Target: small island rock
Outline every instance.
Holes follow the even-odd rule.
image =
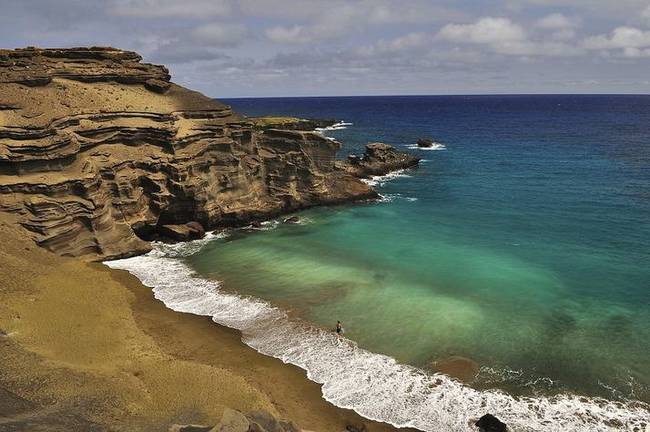
[[[361,178],[367,178],[372,176],[389,174],[389,172],[417,166],[421,159],[408,153],[399,151],[389,144],[381,143],[371,143],[366,145],[364,154],[360,156],[354,155],[348,156],[348,161],[339,161],[338,166],[353,176]]]
[[[426,138],[421,138],[417,140],[417,146],[420,147],[425,148],[429,148],[433,146],[433,140]]]

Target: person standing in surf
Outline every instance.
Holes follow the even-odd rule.
[[[342,323],[339,321],[337,321],[336,328],[335,330],[338,336],[341,336],[344,330],[343,331]]]

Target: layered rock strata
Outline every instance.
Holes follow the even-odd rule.
[[[19,223],[28,230],[38,244],[58,254],[100,260],[128,256],[149,251],[147,239],[166,225],[183,225],[193,220],[208,228],[241,224],[320,204],[331,204],[376,197],[376,192],[355,177],[359,172],[337,166],[334,158],[341,145],[314,132],[255,127],[254,123],[233,112],[228,106],[172,83],[167,69],[162,66],[143,64],[138,54],[112,48],[28,49],[0,50],[0,210],[18,215]],[[369,158],[382,158],[378,148]]]
[[[254,122],[255,126],[260,129],[273,129],[296,130],[307,130],[312,131],[333,126],[338,123],[336,120],[330,119],[306,119],[291,117],[266,116],[264,117],[251,117],[250,120]]]

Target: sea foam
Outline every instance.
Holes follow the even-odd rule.
[[[431,151],[435,151],[446,150],[447,148],[444,144],[436,142],[435,142],[429,147],[421,147],[416,144],[410,145],[405,146],[410,149],[416,150]]]
[[[351,123],[343,121],[333,124],[333,125],[321,128],[314,129],[318,132],[322,132],[336,130],[340,130],[345,129],[349,126],[354,125]]]
[[[223,292],[218,282],[197,277],[181,258],[192,254],[213,239],[228,234],[218,233],[205,240],[173,245],[154,244],[154,250],[147,255],[107,262],[108,266],[129,271],[154,290],[154,296],[172,310],[199,315],[212,316],[213,322],[242,331],[243,342],[260,352],[305,369],[310,380],[322,384],[323,398],[340,407],[353,409],[366,418],[386,422],[398,427],[413,427],[429,432],[463,432],[476,431],[470,421],[488,412],[502,419],[515,431],[579,432],[632,430],[647,431],[650,420],[650,408],[639,402],[622,403],[567,394],[550,397],[514,397],[497,390],[480,391],[464,385],[444,375],[431,373],[398,362],[393,358],[361,349],[354,342],[303,322],[290,319],[284,311],[262,300]]]
[[[408,171],[405,169],[401,169],[399,170],[393,171],[385,175],[377,176],[372,176],[366,179],[362,179],[360,180],[371,186],[382,186],[386,183],[392,180],[399,178],[407,178],[411,176],[406,173]]]

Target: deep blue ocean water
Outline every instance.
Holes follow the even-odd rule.
[[[331,329],[337,320],[343,321],[347,337],[369,352],[384,354],[421,370],[459,355],[481,366],[477,378],[468,384],[482,392],[473,395],[455,387],[438,392],[417,372],[396,372],[390,362],[361,354],[348,360],[344,350],[315,340],[312,331],[300,330],[287,342],[276,334],[267,335],[258,322],[251,330],[231,316],[216,318],[226,306],[200,313],[213,314],[216,321],[244,329],[245,341],[258,349],[304,367],[316,381],[325,383],[324,394],[334,404],[354,408],[365,415],[400,425],[412,424],[427,430],[465,430],[467,417],[478,414],[486,404],[516,425],[542,425],[550,421],[563,423],[559,430],[623,430],[640,425],[609,414],[610,407],[588,420],[599,404],[577,400],[565,405],[547,399],[564,393],[620,401],[650,401],[650,96],[551,96],[442,96],[233,99],[224,101],[244,115],[286,115],[310,118],[331,118],[351,123],[347,128],[324,132],[342,143],[341,157],[362,151],[364,144],[380,140],[423,157],[420,167],[376,182],[382,202],[305,210],[302,225],[281,224],[267,231],[234,231],[205,245],[200,251],[182,260],[201,276],[219,281],[230,291],[266,301],[317,327]],[[402,390],[391,384],[374,402],[354,393],[380,371],[386,371],[385,381],[409,384]],[[500,389],[511,395],[538,398],[517,407],[491,390]],[[419,137],[428,137],[445,146],[436,151],[412,148]],[[353,371],[350,376],[328,375],[328,360]],[[647,410],[633,416],[650,421]],[[374,384],[363,391],[378,391],[382,384]]]

